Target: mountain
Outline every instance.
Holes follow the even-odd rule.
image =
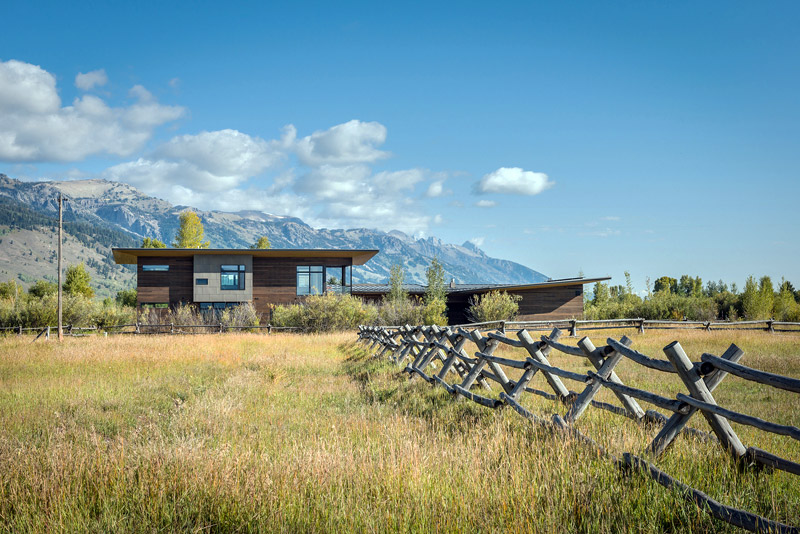
[[[98,179],[57,182],[24,182],[0,175],[0,279],[16,277],[26,282],[56,271],[54,264],[55,239],[53,235],[57,214],[57,196],[60,191],[66,198],[64,213],[66,240],[65,256],[67,264],[85,261],[95,282],[104,284],[97,293],[110,295],[116,287],[133,286],[133,270],[113,263],[110,247],[138,246],[144,236],[156,238],[169,244],[178,229],[178,215],[188,206],[175,206],[166,201],[145,195],[130,185]],[[381,252],[365,265],[354,269],[354,281],[359,283],[386,282],[392,264],[401,263],[405,266],[407,283],[424,283],[426,270],[432,258],[438,257],[448,276],[460,283],[528,283],[548,280],[545,275],[514,262],[489,257],[471,242],[460,245],[445,243],[434,237],[417,239],[398,231],[384,232],[368,229],[314,229],[298,218],[251,211],[228,212],[195,210],[203,221],[206,237],[214,248],[246,248],[262,236],[267,236],[273,248],[340,248],[377,249]]]

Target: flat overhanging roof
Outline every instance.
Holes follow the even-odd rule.
[[[204,255],[246,255],[255,257],[278,258],[351,258],[353,265],[362,265],[378,253],[378,250],[326,249],[187,249],[165,248],[112,248],[114,259],[117,264],[137,264],[140,257],[192,257],[199,254]]]

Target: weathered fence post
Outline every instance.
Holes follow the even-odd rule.
[[[222,334],[223,332],[223,325],[220,320],[219,327],[219,333]]]
[[[774,333],[774,329],[773,324],[774,321],[775,320],[771,319],[767,321],[767,331],[770,333]]]
[[[647,448],[647,451],[657,456],[663,453],[673,442],[675,438],[686,425],[694,414],[698,409],[694,407],[690,407],[687,414],[675,413],[669,418],[664,426]],[[728,374],[728,372],[717,369],[704,377],[703,380],[710,393],[716,388]],[[735,345],[732,344],[721,357],[736,364],[743,356],[744,352]]]
[[[23,333],[23,328],[21,324],[18,327],[18,334],[20,337]]]
[[[640,334],[644,334],[645,332],[645,327],[644,329],[645,320],[640,318],[638,326],[638,330]]]
[[[573,319],[571,320],[570,321],[570,336],[575,337],[577,337],[577,331],[578,333],[577,326],[577,320]]]
[[[532,359],[542,364],[552,366],[541,349],[539,343],[535,342],[527,331],[523,329],[516,334],[520,340]],[[570,396],[570,392],[560,379],[559,377],[543,370],[545,378],[562,402],[567,403]],[[561,331],[555,328],[551,334],[551,338],[554,342],[560,336]]]
[[[135,327],[135,334],[140,334],[140,323],[138,322],[136,322]]]
[[[270,324],[268,324],[267,331],[268,334],[271,334],[272,332],[272,325]]]
[[[174,323],[171,322],[170,325],[170,334],[174,334]]]
[[[663,349],[667,357],[673,365],[693,398],[716,406],[716,402],[703,380],[678,342],[675,341]],[[718,415],[701,410],[723,446],[727,449],[737,458],[743,457],[746,453],[746,449],[733,430],[727,419]]]
[[[48,325],[46,335],[46,339],[49,340],[50,338],[51,327],[49,326]]]

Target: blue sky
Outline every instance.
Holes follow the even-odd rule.
[[[125,181],[157,197],[206,209],[252,209],[297,216],[318,227],[373,227],[462,243],[470,239],[491,255],[517,261],[553,277],[611,275],[618,284],[628,269],[639,291],[648,277],[691,275],[743,284],[747,275],[785,277],[800,286],[800,251],[797,216],[800,193],[800,6],[795,2],[642,2],[408,3],[393,9],[377,3],[76,3],[6,2],[0,57],[0,172],[22,179],[106,178]]]

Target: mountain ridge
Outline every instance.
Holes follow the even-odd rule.
[[[364,228],[344,229],[315,229],[298,218],[250,210],[228,212],[173,205],[167,201],[146,195],[128,184],[101,179],[25,182],[0,174],[0,196],[16,201],[33,211],[52,217],[57,211],[56,197],[60,191],[67,199],[64,209],[65,220],[73,220],[124,233],[139,242],[144,237],[156,238],[169,244],[179,225],[178,215],[189,208],[199,215],[203,223],[206,237],[214,248],[246,248],[261,236],[267,236],[274,248],[342,248],[377,249],[381,252],[367,264],[354,270],[354,281],[360,283],[385,283],[392,265],[400,263],[405,266],[407,283],[424,283],[426,270],[432,258],[438,257],[448,277],[459,283],[531,283],[548,280],[545,275],[515,262],[490,257],[473,243],[467,242],[462,245],[446,243],[436,237],[415,238],[397,230],[386,232]],[[110,259],[110,248],[119,244],[100,241]]]

